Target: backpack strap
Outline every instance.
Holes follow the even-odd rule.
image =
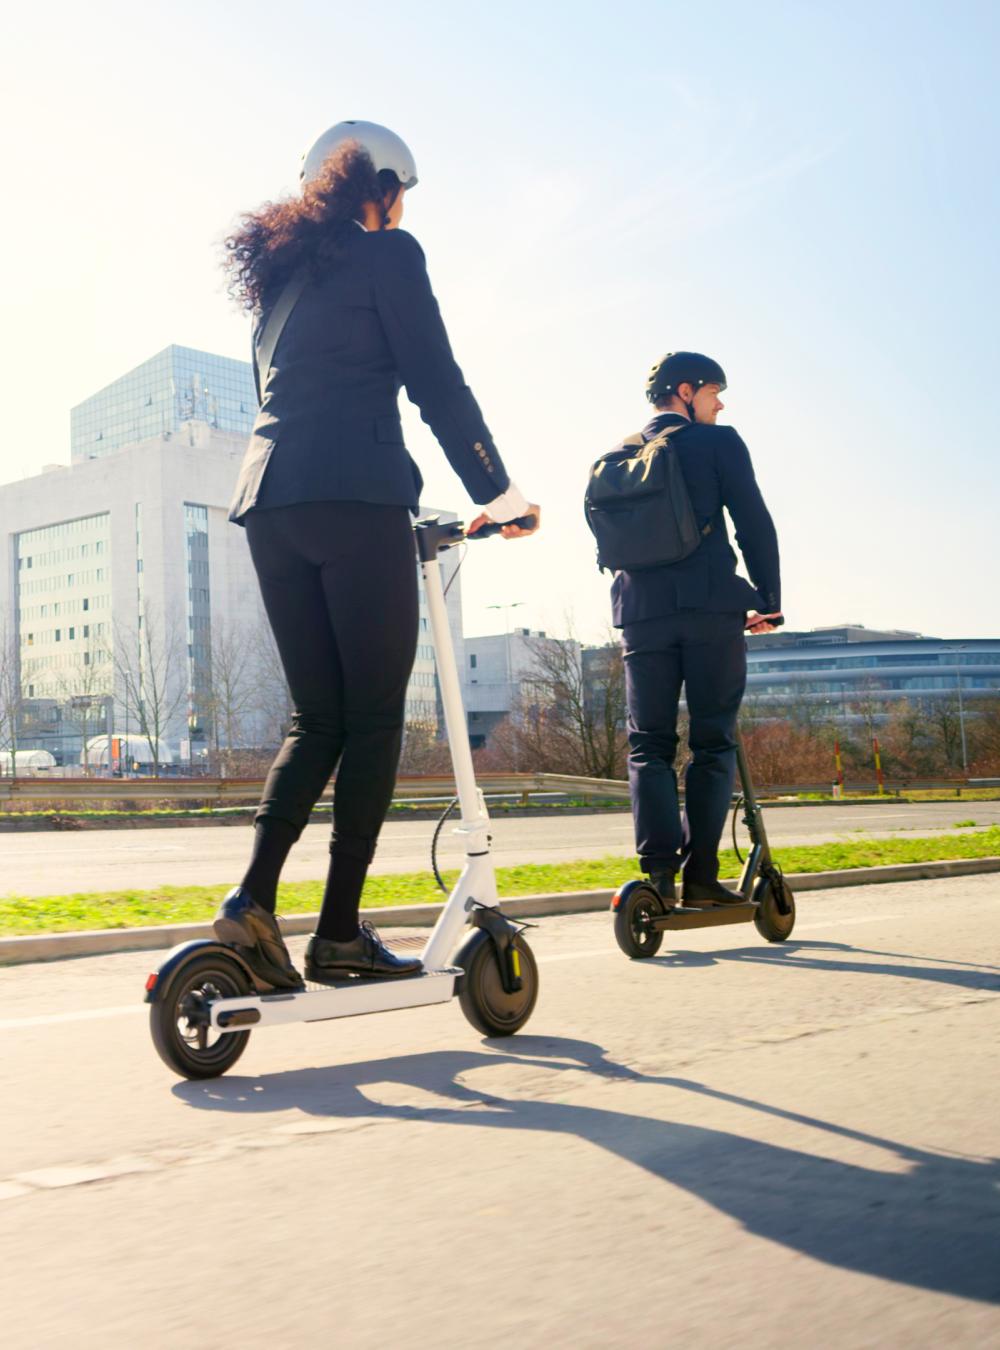
[[[257,354],[257,372],[258,398],[261,403],[266,393],[276,347],[289,317],[305,288],[308,278],[307,270],[303,269],[292,275],[280,294],[269,316],[259,339]]]
[[[650,447],[665,448],[673,434],[693,424],[685,420],[685,422],[668,426],[646,442],[641,432],[635,437],[628,438],[623,444],[640,446],[645,445]],[[710,518],[703,526],[699,527],[699,533],[705,538],[713,532],[713,526]]]

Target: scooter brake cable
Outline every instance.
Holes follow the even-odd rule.
[[[737,841],[736,830],[736,826],[738,814],[745,800],[741,794],[736,800],[733,810],[732,823],[732,833],[733,847],[738,861],[742,866],[744,858],[740,851]]]
[[[437,845],[442,830],[450,814],[458,803],[459,799],[455,797],[449,802],[437,823],[433,835],[431,845],[431,865],[437,884],[444,894],[449,894],[449,890],[444,881],[437,864]]]
[[[443,589],[443,595],[446,597],[461,568],[467,554],[468,548],[468,544],[464,543],[459,546],[459,554],[458,561],[451,576]]]

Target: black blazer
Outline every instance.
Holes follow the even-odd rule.
[[[341,254],[320,279],[307,285],[288,319],[276,347],[268,387],[253,428],[230,511],[230,519],[239,523],[252,510],[312,501],[352,500],[417,508],[423,480],[404,443],[397,402],[401,384],[435,434],[474,503],[486,504],[507,490],[510,480],[479,408],[454,359],[418,242],[402,229],[370,233],[353,224],[345,228]],[[269,309],[256,316],[253,338],[254,372],[259,397],[258,347]]]
[[[780,611],[780,568],[776,531],[757,484],[748,449],[734,429],[693,422],[672,437],[699,527],[711,522],[712,531],[687,558],[672,565],[617,573],[612,584],[613,621],[616,626],[684,611],[776,613]],[[737,558],[729,542],[722,507],[727,509],[736,528],[736,539],[754,585],[736,574]],[[683,424],[685,419],[677,414],[658,414],[642,432],[647,440],[672,423]]]

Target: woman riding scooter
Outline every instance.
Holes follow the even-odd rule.
[[[255,972],[277,988],[302,987],[274,917],[280,870],[332,774],[337,771],[330,864],[317,928],[306,949],[306,977],[321,982],[351,975],[400,976],[418,972],[421,962],[395,956],[358,916],[362,887],[393,792],[403,730],[405,694],[418,640],[418,598],[411,515],[417,511],[422,479],[404,444],[396,397],[402,384],[433,431],[470,496],[483,509],[468,529],[533,515],[534,527],[504,526],[507,539],[534,533],[541,513],[511,482],[474,397],[453,357],[418,243],[399,227],[406,193],[418,182],[413,157],[401,138],[375,123],[344,121],[322,134],[303,159],[301,194],[246,215],[226,244],[232,294],[254,315],[254,364],[260,404],[229,517],[244,528],[295,710],[289,733],[270,770],[255,820],[255,842],[247,873],[225,899],[213,924],[219,941],[240,944]]]

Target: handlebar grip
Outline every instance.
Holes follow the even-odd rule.
[[[536,518],[532,513],[510,521],[499,523],[491,522],[484,525],[473,533],[466,533],[467,540],[474,541],[490,537],[500,533],[504,525],[514,525],[524,529],[532,529],[536,523]]]

